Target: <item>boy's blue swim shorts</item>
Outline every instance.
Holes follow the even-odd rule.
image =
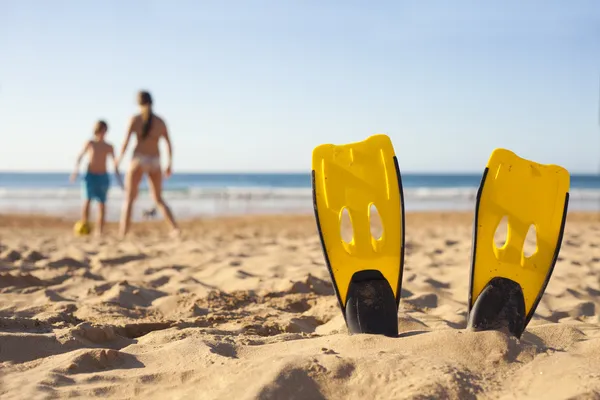
[[[101,203],[106,203],[107,193],[110,185],[110,181],[108,173],[102,174],[96,174],[87,172],[84,179],[84,183],[85,195],[88,200],[96,200]]]

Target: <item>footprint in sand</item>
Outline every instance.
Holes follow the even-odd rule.
[[[237,354],[237,350],[235,346],[229,343],[223,342],[215,342],[211,343],[206,343],[212,353],[217,354],[224,357],[231,358],[238,358]]]
[[[167,293],[158,290],[131,285],[126,281],[116,283],[109,283],[97,286],[91,289],[91,293],[98,295],[98,297],[89,301],[92,303],[105,303],[114,304],[127,309],[134,309],[140,307],[146,307],[150,306],[152,302],[158,298],[166,295]]]
[[[404,300],[404,302],[421,309],[428,308],[436,308],[438,305],[438,296],[433,293],[427,293],[429,294],[424,294],[411,299],[409,298]]]
[[[580,301],[575,303],[571,302],[562,306],[558,309],[552,312],[549,319],[554,322],[559,322],[561,319],[569,317],[576,318],[595,316],[595,303],[587,301]]]
[[[99,260],[101,264],[107,266],[111,266],[122,265],[130,262],[143,260],[148,257],[144,254],[136,254],[134,255],[126,255],[118,257],[101,259]]]
[[[47,259],[47,257],[43,254],[37,251],[33,250],[26,252],[23,256],[23,260],[29,262],[34,263],[41,260]]]
[[[286,326],[285,325],[284,331],[288,333],[314,333],[317,327],[323,324],[323,322],[316,318],[312,316],[299,316],[301,317],[292,318]]]
[[[77,260],[70,257],[66,257],[47,263],[46,266],[52,268],[64,268],[62,267],[71,268],[85,268],[89,266],[87,264]]]
[[[115,350],[98,349],[92,350],[83,350],[78,352],[70,361],[64,370],[68,374],[90,373],[122,367],[133,368],[140,368],[144,366],[135,356]]]
[[[163,286],[168,283],[171,279],[171,277],[165,275],[150,281],[151,282],[149,282],[152,287],[157,288]]]
[[[591,316],[595,315],[595,304],[592,302],[582,302],[577,305],[573,311],[573,316]]]
[[[0,329],[4,331],[18,331],[32,333],[47,333],[52,331],[52,326],[45,321],[41,321],[37,319],[28,318],[20,317],[13,317],[9,318],[5,317],[0,317]]]
[[[407,255],[409,255],[420,248],[420,246],[411,241],[407,241],[405,244],[405,251]]]
[[[168,265],[168,266],[149,268],[145,269],[144,274],[145,275],[151,275],[157,272],[162,271],[166,269],[171,269],[177,271],[175,272],[179,272],[184,269],[188,267],[180,265]]]
[[[45,281],[34,276],[30,274],[19,274],[13,275],[9,273],[0,273],[0,287],[12,287],[16,288],[37,287],[42,287],[49,286],[50,282]]]
[[[437,248],[439,249],[435,249],[431,252],[427,254],[431,256],[436,255],[440,255],[444,253],[444,251],[445,250]]]
[[[0,255],[0,259],[2,259],[10,262],[14,262],[20,260],[22,257],[21,253],[13,249],[9,249]]]
[[[569,239],[565,241],[565,245],[569,247],[573,247],[577,248],[581,247],[581,243]]]
[[[127,324],[124,326],[116,329],[116,332],[122,336],[127,338],[134,339],[148,334],[155,331],[167,329],[172,326],[172,322],[153,322],[149,323],[145,323]]]
[[[316,277],[310,274],[309,273],[305,281],[299,281],[293,282],[290,288],[286,292],[290,294],[304,293],[308,293],[312,292],[318,295],[323,295],[325,296],[334,294],[334,290],[332,284],[329,282]]]
[[[53,290],[47,289],[44,292],[45,297],[52,302],[56,303],[59,302],[68,302],[73,300],[69,299],[68,299],[62,296],[57,292]]]
[[[255,277],[255,275],[250,273],[243,270],[238,270],[237,269],[236,274],[239,278],[244,279],[251,277]]]
[[[310,375],[324,375],[318,368],[314,371],[307,371],[292,364],[279,367],[265,375],[267,378],[262,381],[258,389],[249,394],[249,398],[266,399],[288,399],[293,400],[304,399],[325,400],[326,398],[317,380]],[[297,388],[302,388],[300,394]]]
[[[600,297],[600,290],[598,290],[594,288],[588,286],[585,290],[590,296],[599,297]]]
[[[428,278],[423,282],[427,283],[437,289],[446,289],[450,288],[450,284],[439,281],[432,278]]]
[[[115,327],[109,326],[93,325],[88,322],[84,322],[79,324],[71,330],[71,334],[81,337],[90,341],[94,343],[103,343],[111,341],[115,339],[116,335],[114,328]]]

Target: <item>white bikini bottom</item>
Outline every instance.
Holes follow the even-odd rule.
[[[133,160],[135,160],[140,167],[146,172],[156,170],[160,170],[161,166],[160,161],[160,156],[154,156],[139,154],[133,156]]]

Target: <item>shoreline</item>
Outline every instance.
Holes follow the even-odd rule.
[[[267,225],[281,223],[285,225],[290,222],[310,222],[316,224],[313,212],[300,212],[296,213],[258,213],[223,215],[204,215],[178,219],[177,221],[182,227],[200,224],[241,223],[249,223],[253,222]],[[0,213],[0,228],[27,228],[32,227],[55,228],[71,228],[74,223],[78,221],[77,217],[58,216],[46,214],[32,213]],[[473,223],[474,211],[446,211],[433,210],[429,211],[405,211],[406,224],[410,225],[414,223],[429,223],[450,222],[462,224]],[[600,212],[588,211],[569,211],[567,215],[566,227],[571,222],[582,222],[591,223],[598,222],[600,227]],[[164,226],[162,215],[151,220],[139,221],[132,222],[132,228],[139,227],[144,229]],[[106,228],[118,228],[118,221],[106,221]],[[91,222],[95,223],[95,219],[91,217]]]

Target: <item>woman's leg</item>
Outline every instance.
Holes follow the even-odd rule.
[[[175,221],[171,211],[167,204],[165,202],[162,196],[162,171],[158,168],[154,169],[148,173],[149,179],[149,184],[152,196],[157,206],[161,211],[163,215],[174,232],[178,232],[178,227]]]
[[[119,231],[120,236],[124,237],[127,233],[129,229],[131,218],[131,213],[133,205],[138,193],[140,183],[143,176],[143,171],[137,162],[132,162],[125,178],[125,190],[126,194],[121,216]]]

